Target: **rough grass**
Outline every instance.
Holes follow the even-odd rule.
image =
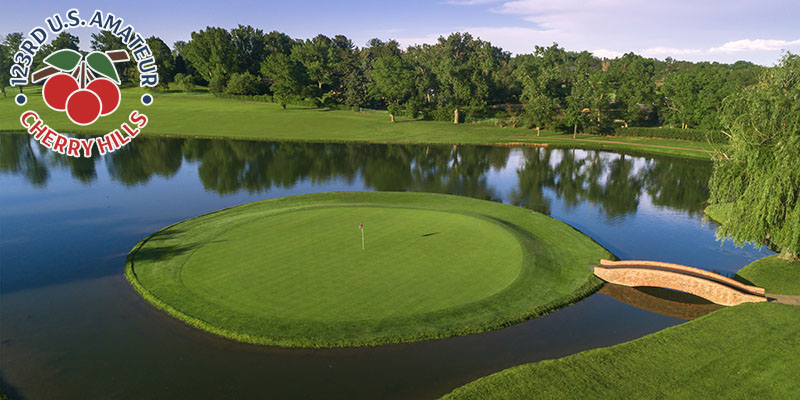
[[[126,121],[129,110],[136,109],[150,116],[150,124],[141,131],[146,135],[158,134],[193,137],[210,137],[267,140],[287,140],[317,142],[368,142],[391,143],[517,145],[546,144],[551,146],[622,150],[709,159],[712,147],[706,143],[679,140],[589,135],[580,135],[577,141],[568,135],[546,131],[538,138],[533,130],[522,128],[502,128],[493,126],[414,120],[400,118],[398,123],[392,124],[385,115],[310,108],[292,107],[284,111],[276,104],[216,98],[208,94],[155,93],[153,105],[146,107],[140,104],[141,89],[123,89],[123,102],[116,112],[85,128],[78,127],[70,122],[64,113],[52,111],[44,105],[41,95],[31,88],[26,90],[29,100],[25,108],[14,105],[12,90],[7,98],[0,98],[0,131],[21,131],[22,127],[18,119],[22,110],[33,109],[39,112],[46,124],[60,132],[70,132],[100,134],[119,128],[119,124]]]
[[[771,303],[751,303],[719,310],[698,319],[619,345],[586,351],[567,357],[514,367],[467,384],[447,395],[446,399],[593,399],[619,398],[735,398],[740,399],[763,398],[787,399],[796,398],[800,390],[797,367],[800,362],[800,311],[797,307]]]
[[[600,285],[587,266],[612,255],[594,242],[565,224],[529,210],[501,204],[455,196],[420,193],[339,192],[288,197],[247,204],[181,222],[158,231],[135,246],[127,258],[126,277],[149,302],[191,325],[243,342],[292,347],[327,347],[372,345],[423,340],[479,332],[510,325],[568,305],[594,292]],[[364,220],[368,249],[362,252],[358,223]]]

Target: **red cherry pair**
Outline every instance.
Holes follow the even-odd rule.
[[[118,86],[112,81],[105,78],[97,78],[88,83],[84,89],[80,88],[76,80],[68,74],[61,73],[49,77],[43,87],[43,97],[47,105],[52,109],[58,111],[66,111],[71,121],[79,125],[88,125],[94,122],[101,116],[105,116],[114,112],[120,104],[121,95]]]

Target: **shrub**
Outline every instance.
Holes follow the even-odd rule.
[[[454,117],[454,110],[449,107],[445,106],[431,109],[424,114],[425,119],[437,121],[445,121],[452,122]],[[460,118],[462,121],[464,117],[464,113],[460,113]]]
[[[172,85],[173,85],[175,89],[185,92],[190,92],[194,91],[195,85],[194,78],[190,75],[186,75],[179,73],[174,76]]]
[[[413,119],[417,118],[422,110],[423,105],[418,99],[411,97],[413,98],[409,99],[405,105],[405,112],[407,116]]]
[[[214,93],[222,93],[225,89],[227,81],[224,77],[217,76],[211,79],[208,84],[209,90]]]
[[[261,79],[247,72],[243,73],[236,73],[232,74],[224,91],[229,94],[240,95],[255,95],[259,94],[263,91]]]

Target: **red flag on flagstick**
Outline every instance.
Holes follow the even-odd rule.
[[[363,227],[364,226],[363,222],[360,222],[359,227],[360,232],[361,230],[362,236],[362,250],[365,250],[364,230]]]

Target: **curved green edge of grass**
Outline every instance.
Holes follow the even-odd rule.
[[[510,368],[467,384],[446,395],[444,399],[523,399],[630,398],[757,398],[767,396],[771,398],[795,398],[800,391],[796,368],[800,362],[800,310],[794,306],[772,303],[748,303],[719,310],[697,319],[635,340],[610,347],[590,350],[569,356]]]
[[[293,196],[256,202],[217,211],[170,225],[146,237],[131,250],[126,261],[125,276],[138,293],[157,308],[194,327],[228,338],[247,343],[285,347],[305,347],[309,348],[366,346],[417,341],[477,333],[505,327],[546,314],[576,302],[592,294],[602,285],[602,281],[594,277],[588,267],[603,257],[615,257],[591,239],[564,223],[532,211],[502,204],[456,196],[426,193],[360,192],[334,192],[307,195]],[[491,210],[490,215],[515,229],[526,231],[528,243],[522,246],[536,255],[535,260],[547,261],[535,263],[535,267],[524,268],[517,280],[504,290],[481,301],[452,309],[439,310],[428,314],[417,320],[389,321],[404,328],[382,331],[386,322],[379,321],[362,331],[357,327],[329,324],[317,328],[325,335],[309,335],[301,329],[317,329],[313,326],[301,326],[300,334],[292,331],[292,325],[279,320],[280,334],[265,335],[222,326],[191,315],[162,298],[164,293],[155,293],[142,285],[135,269],[136,254],[151,240],[177,227],[209,216],[246,210],[250,207],[299,207],[310,204],[370,204],[387,202],[405,207],[450,210],[454,207],[478,214]],[[543,276],[552,287],[536,288],[538,276]],[[231,321],[243,317],[233,315]]]

